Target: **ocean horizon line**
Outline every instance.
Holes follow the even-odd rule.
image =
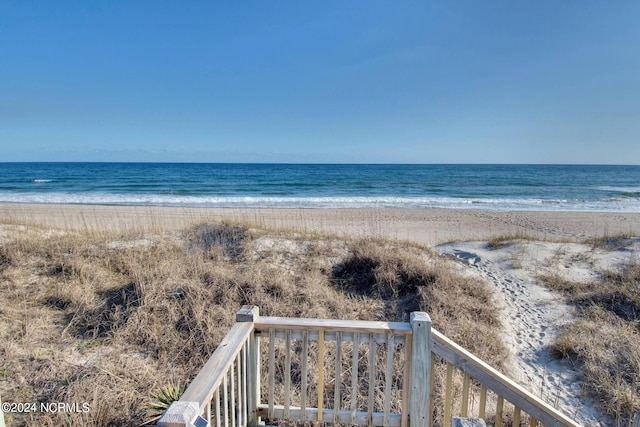
[[[606,163],[564,163],[560,162],[546,163],[530,163],[526,162],[504,163],[492,163],[488,162],[472,163],[443,162],[423,163],[386,163],[378,162],[374,163],[366,162],[361,163],[347,162],[228,162],[172,161],[148,161],[144,160],[120,161],[95,161],[89,160],[53,161],[26,160],[22,161],[0,161],[0,165],[5,164],[194,164],[201,165],[205,164],[214,165],[290,165],[311,166],[315,165],[322,166],[374,166],[378,165],[383,166],[489,166],[590,166],[635,167],[640,166],[640,164]]]

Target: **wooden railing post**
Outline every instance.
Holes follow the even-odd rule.
[[[164,413],[157,423],[157,427],[190,427],[194,418],[200,414],[199,406],[197,402],[183,401],[174,401]]]
[[[247,427],[255,427],[260,423],[257,415],[257,409],[260,402],[260,352],[259,339],[253,331],[248,341],[247,374],[246,382],[247,384]],[[255,323],[259,317],[259,308],[255,306],[244,305],[236,314],[236,322],[250,322]]]
[[[432,323],[428,314],[423,312],[412,312],[410,316],[410,322],[412,330],[412,345],[409,396],[409,421],[410,427],[431,427],[431,422],[432,414],[429,413],[430,404],[430,395],[433,390],[430,390],[432,341],[431,334],[431,329]]]

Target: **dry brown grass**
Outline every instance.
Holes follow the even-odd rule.
[[[120,234],[84,231],[58,231],[12,224],[3,227],[0,239],[0,290],[4,298],[0,311],[0,390],[4,402],[89,402],[92,411],[82,414],[5,414],[9,425],[138,425],[148,419],[150,396],[168,385],[186,383],[193,378],[231,326],[236,311],[244,304],[258,305],[262,315],[375,320],[406,320],[410,311],[422,310],[430,313],[435,327],[491,363],[501,368],[506,351],[500,340],[499,326],[488,290],[480,284],[461,277],[425,248],[386,241],[334,239],[325,235],[291,236],[228,224],[204,224],[176,234],[137,232]]]
[[[577,307],[578,317],[576,321],[563,327],[558,337],[552,344],[552,350],[560,357],[569,359],[581,367],[588,393],[596,399],[604,410],[616,420],[619,425],[625,425],[635,412],[640,412],[640,265],[636,263],[629,265],[620,272],[603,272],[601,281],[592,283],[579,283],[567,281],[555,276],[542,277],[542,281],[548,286],[565,293],[567,299]]]

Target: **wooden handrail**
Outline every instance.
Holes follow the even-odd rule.
[[[260,317],[255,323],[255,327],[257,331],[271,329],[305,331],[344,332],[350,332],[383,334],[392,333],[404,335],[411,335],[412,331],[410,324],[401,322],[366,321],[354,320],[317,319],[303,318],[269,317]]]
[[[219,387],[222,382],[224,376],[228,371],[253,330],[253,324],[249,323],[236,323],[225,337],[220,343],[210,358],[183,394],[180,400],[198,402],[201,411],[204,412],[207,406],[211,401],[215,390]]]
[[[529,415],[531,426],[539,420],[546,426],[580,427],[578,423],[566,416],[431,327],[431,321],[426,313],[412,313],[410,323],[370,321],[260,317],[257,308],[244,306],[236,315],[237,321],[176,404],[176,411],[168,410],[163,417],[165,426],[189,425],[187,421],[173,422],[172,415],[192,413],[180,406],[189,405],[210,421],[214,411],[216,426],[220,426],[221,409],[225,427],[230,419],[232,427],[256,426],[259,416],[307,421],[321,421],[405,427],[429,427],[432,422],[434,378],[432,371],[433,358],[438,356],[447,362],[447,385],[445,389],[445,425],[449,425],[451,417],[451,374],[454,367],[464,372],[463,399],[468,403],[471,380],[481,383],[478,417],[485,418],[487,389],[497,393],[496,425],[500,425],[504,401],[514,404],[514,419],[520,421],[521,410]],[[373,412],[373,382],[370,381],[365,412],[357,411],[355,404],[358,376],[352,366],[350,394],[351,403],[349,408],[340,408],[340,394],[350,392],[337,382],[333,383],[334,405],[329,409],[323,408],[323,375],[318,378],[318,407],[307,407],[307,350],[311,340],[317,341],[318,369],[323,370],[324,342],[335,341],[334,367],[337,377],[342,371],[342,343],[353,342],[352,359],[357,364],[359,344],[369,345],[368,378],[376,378],[376,347],[382,343],[388,350],[400,344],[405,348],[402,390],[402,408],[399,414],[390,412],[391,383],[384,384],[384,413]],[[284,362],[286,375],[282,384],[287,395],[282,406],[276,405],[274,399],[275,339],[284,339]],[[292,385],[290,376],[292,343],[293,339],[301,341],[301,357],[300,407],[293,406],[289,396]],[[266,405],[260,400],[260,338],[269,340],[268,357],[269,397]],[[392,353],[387,353],[383,368],[385,381],[392,376],[394,365]],[[461,416],[467,416],[468,405],[462,402]],[[226,387],[229,381],[231,389],[230,395]]]
[[[433,344],[433,352],[493,391],[547,426],[560,426],[581,427],[578,423],[540,399],[483,361],[436,330],[432,330]]]

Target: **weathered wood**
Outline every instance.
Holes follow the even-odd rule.
[[[221,425],[221,420],[220,415],[221,417],[220,396],[220,390],[221,389],[217,388],[214,394],[215,404],[215,408],[216,418],[215,416],[216,422],[216,427],[220,427]]]
[[[268,418],[274,418],[273,409],[274,405],[275,373],[275,331],[273,328],[269,330],[269,339],[268,362],[268,379],[269,383],[268,400],[269,409]]]
[[[470,382],[470,378],[468,374],[464,374],[463,383],[462,395],[461,414],[461,418],[468,418],[469,396]]]
[[[376,373],[376,359],[377,345],[375,341],[370,336],[369,347],[369,375],[368,382],[369,380],[368,397],[368,405],[367,403],[368,410],[367,425],[372,426],[373,424],[374,402],[375,389]]]
[[[496,411],[495,420],[495,426],[497,427],[501,427],[502,425],[502,421],[504,402],[504,397],[500,395],[499,395],[497,399]]]
[[[441,357],[466,373],[479,382],[514,404],[547,426],[560,426],[581,427],[578,423],[540,399],[513,381],[437,331],[433,329],[433,351]]]
[[[486,415],[487,389],[493,390],[499,397],[495,424],[500,425],[502,406],[505,399],[515,404],[514,420],[517,424],[522,416],[520,408],[530,416],[530,425],[535,426],[538,419],[546,426],[579,426],[574,421],[530,393],[436,331],[429,330],[430,337],[424,340],[431,348],[416,344],[420,337],[414,328],[417,314],[428,316],[424,313],[412,313],[412,323],[347,321],[316,319],[297,319],[260,317],[257,307],[243,307],[236,315],[237,321],[180,400],[195,402],[211,422],[212,399],[215,393],[216,425],[226,427],[245,426],[256,427],[260,414],[268,413],[271,419],[287,418],[305,421],[321,421],[326,418],[339,423],[411,427],[431,424],[433,377],[430,372],[434,353],[448,362],[445,390],[445,425],[451,422],[452,371],[454,366],[464,371],[462,415],[469,415],[469,398],[472,378],[481,384],[479,410],[480,418]],[[405,356],[401,414],[391,414],[390,403],[395,344],[404,344]],[[335,383],[333,409],[324,409],[324,345],[325,341],[336,341]],[[293,339],[301,339],[303,348],[300,408],[291,407],[291,347]],[[318,341],[318,408],[307,408],[308,341]],[[359,343],[369,343],[368,376],[369,388],[366,411],[357,412]],[[353,342],[350,408],[341,409],[342,342]],[[275,339],[284,339],[285,351],[284,406],[275,405]],[[269,394],[267,406],[260,403],[260,336],[269,336]],[[387,343],[385,375],[383,408],[375,408],[375,396],[379,387],[376,376],[377,344]],[[425,365],[429,368],[425,380],[420,380],[418,374]],[[632,427],[640,427],[640,419],[636,419]],[[415,391],[425,389],[425,393]]]
[[[334,413],[334,424],[338,424],[338,412],[340,411],[341,393],[341,384],[342,362],[342,348],[341,333],[336,331],[336,347],[335,356],[336,360],[335,367],[334,399],[333,405]]]
[[[201,413],[199,402],[187,401],[174,401],[164,413],[157,423],[157,427],[186,427],[190,426],[190,422],[198,415]]]
[[[513,427],[519,427],[521,422],[521,410],[517,406],[514,408],[513,423]]]
[[[632,424],[632,427],[640,427],[640,413],[636,413],[634,416]]]
[[[404,365],[403,378],[402,401],[402,416],[401,421],[402,427],[409,427],[408,416],[409,412],[411,367],[412,341],[411,339],[407,339],[404,348]],[[432,385],[429,389],[433,390]]]
[[[434,412],[435,398],[435,392],[434,394],[435,386],[435,375],[433,371],[430,377],[430,381],[429,388],[430,392],[429,409],[430,418],[431,420]],[[432,370],[436,365],[435,355],[433,352],[431,355],[431,364]]]
[[[320,329],[318,340],[318,371],[317,390],[318,394],[317,399],[317,406],[318,410],[317,415],[317,421],[322,421],[323,413],[324,387],[324,331]]]
[[[538,422],[534,417],[530,417],[530,421],[529,423],[530,427],[536,427],[538,426]]]
[[[252,332],[247,343],[247,425],[250,427],[257,427],[259,423],[257,415],[257,408],[260,403],[260,350],[259,337],[253,332]]]
[[[229,412],[228,393],[227,376],[226,372],[224,373],[222,384],[223,382],[223,423],[224,427],[229,427]]]
[[[406,323],[398,322],[367,321],[351,320],[317,319],[292,318],[277,317],[260,317],[255,323],[256,329],[261,330],[266,330],[272,328],[280,330],[292,329],[297,330],[333,332],[344,332],[377,333],[385,335],[389,332],[402,335],[411,335],[412,331],[410,325]]]
[[[236,314],[236,322],[256,322],[259,318],[259,308],[255,306],[248,305],[244,305]]]
[[[486,427],[486,424],[484,420],[480,418],[454,417],[452,421],[453,427]]]
[[[480,390],[479,411],[479,418],[485,419],[486,415],[487,391],[487,387],[483,384],[482,383]]]
[[[394,345],[394,333],[387,333],[387,355],[385,377],[384,409],[383,427],[389,427],[389,416],[391,408],[391,388],[393,381],[393,367]]]
[[[357,400],[359,384],[358,381],[359,357],[359,345],[360,347],[359,333],[355,332],[353,339],[352,364],[351,381],[351,405],[350,403],[351,416],[349,422],[351,425],[356,423]]]
[[[431,327],[432,323],[430,318],[427,313],[421,312],[412,312],[410,316],[410,323],[412,330],[412,354],[409,405],[410,423],[411,427],[430,427],[431,423],[431,414],[428,414],[431,389],[429,390],[431,371],[431,360],[432,346]]]
[[[244,346],[241,352],[241,356],[242,376],[241,374],[242,398],[243,404],[241,405],[242,417],[241,425],[245,426],[248,425],[248,413],[247,413],[249,405],[248,398],[248,386],[247,382],[248,374],[247,352],[249,345],[248,340]]]
[[[317,408],[308,408],[306,418],[303,418],[301,409],[296,407],[291,407],[290,412],[293,419],[312,422],[315,421],[319,418]],[[356,414],[356,421],[355,425],[364,425],[368,424],[369,413],[367,412],[358,411]],[[339,423],[344,424],[350,424],[351,414],[349,410],[341,410],[338,415]],[[381,426],[383,421],[384,414],[380,412],[374,412],[372,415],[372,425],[377,426]],[[390,427],[400,427],[401,418],[400,414],[392,414],[390,417]],[[275,405],[274,411],[276,419],[283,416],[284,408],[280,405]],[[332,420],[334,415],[333,413],[333,409],[324,409],[323,412],[322,418]],[[267,407],[263,405],[259,409],[260,413],[264,413],[267,411]]]
[[[302,416],[305,420],[307,415],[306,411],[307,405],[306,406],[307,398],[307,389],[308,367],[308,342],[307,332],[305,331],[302,337],[302,359],[301,376],[302,374],[301,383],[301,402]]]
[[[244,415],[243,419],[247,426],[252,427],[256,427],[259,422],[256,413],[260,398],[260,360],[259,339],[253,330],[244,345],[243,394],[243,399],[245,403],[242,408]],[[236,322],[241,323],[253,323],[259,319],[259,308],[255,306],[245,305],[236,313]]]
[[[447,363],[446,375],[445,386],[444,419],[444,426],[449,427],[451,424],[452,398],[453,385],[452,383],[453,369],[453,365]]]
[[[359,332],[355,331],[341,331],[341,338],[343,342],[352,342],[354,335]],[[378,344],[386,344],[386,332],[380,332],[373,335],[375,340]],[[324,331],[324,338],[325,342],[335,341],[336,337],[336,331]],[[396,344],[404,344],[407,337],[411,335],[400,334],[394,333]],[[291,332],[291,339],[301,339],[303,330],[289,329]],[[318,341],[318,330],[313,331],[306,331],[310,341]],[[284,339],[286,330],[276,330],[276,335],[274,336],[278,339]],[[368,343],[370,338],[368,334],[363,334],[360,339],[360,343]],[[262,337],[268,337],[268,330],[262,329],[255,332]]]
[[[251,333],[253,328],[252,323],[235,323],[229,332],[223,339],[207,362],[195,378],[188,387],[180,399],[184,401],[196,401],[200,406],[200,413],[204,413],[212,398],[214,391],[221,383],[222,379],[235,359],[235,355],[239,352]]]
[[[230,397],[231,423],[231,427],[236,427],[236,402],[235,387],[236,389],[235,380],[235,371],[233,363],[230,368],[230,373],[229,371],[230,379]]]
[[[284,371],[285,378],[284,389],[285,387],[284,396],[284,407],[285,409],[284,416],[285,420],[290,418],[289,412],[291,389],[291,345],[290,330],[287,330],[285,340],[285,373]]]

